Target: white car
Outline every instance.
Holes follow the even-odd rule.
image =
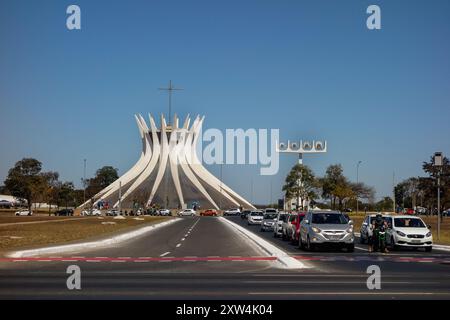
[[[224,211],[224,216],[237,216],[241,214],[239,213],[241,213],[239,208],[233,208],[235,209],[231,209]]]
[[[282,230],[283,230],[282,226],[283,224],[287,219],[289,215],[285,212],[279,212],[277,218],[275,222],[274,229],[274,237],[276,238],[282,235]]]
[[[122,214],[118,211],[120,210],[114,209],[107,211],[106,215],[109,216],[118,216]]]
[[[252,211],[248,216],[248,225],[259,225],[262,223],[264,216],[264,215],[263,211]]]
[[[433,243],[432,233],[429,228],[420,217],[407,215],[392,216],[388,222],[390,227],[387,231],[386,241],[388,246],[389,244],[393,250],[397,249],[401,247],[424,248],[426,252],[431,252]]]
[[[185,209],[181,211],[177,214],[180,216],[195,216],[196,214],[195,210],[191,209]]]
[[[33,214],[32,210],[31,212],[28,210],[20,210],[16,212],[15,211],[15,216],[29,216],[33,215]]]
[[[101,211],[98,209],[95,209],[91,210],[86,210],[82,211],[82,215],[85,216],[101,216]]]
[[[158,210],[158,215],[163,216],[167,216],[171,215],[171,213],[169,209],[162,209]]]

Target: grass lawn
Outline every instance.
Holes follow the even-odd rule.
[[[134,217],[128,217],[125,219],[115,219],[112,217],[84,217],[74,220],[59,222],[52,222],[36,224],[20,224],[4,226],[0,226],[0,255],[6,251],[37,247],[56,244],[63,244],[83,239],[99,237],[139,226],[149,225],[163,221],[172,218],[164,217],[147,217],[139,217],[139,221]],[[20,219],[25,217],[16,217]],[[60,219],[65,217],[56,217]]]
[[[437,238],[437,216],[429,216],[431,217],[424,216],[420,216],[426,224],[431,226],[431,230],[433,235],[433,239],[434,243],[439,244],[450,245],[450,217],[444,217],[441,222],[441,233],[439,241]],[[359,232],[363,221],[366,215],[362,214],[349,214],[350,218],[354,221],[355,232]]]

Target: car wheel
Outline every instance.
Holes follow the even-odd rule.
[[[313,251],[314,249],[313,245],[310,243],[310,239],[308,235],[307,238],[307,250],[309,251]]]
[[[391,246],[391,250],[395,251],[398,250],[398,247],[395,243],[395,241],[393,237],[391,237],[390,246]]]

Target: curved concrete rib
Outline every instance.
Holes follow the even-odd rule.
[[[169,151],[167,136],[167,124],[162,114],[161,116],[161,153],[159,159],[159,166],[156,178],[149,197],[147,202],[147,206],[151,204],[160,184],[165,173],[168,159]]]
[[[136,120],[140,136],[141,136],[143,147],[141,154],[138,160],[132,168],[126,172],[123,176],[116,180],[111,184],[107,187],[103,189],[99,192],[92,198],[87,201],[78,207],[84,207],[90,203],[91,199],[97,199],[94,204],[95,204],[107,193],[111,190],[117,190],[119,186],[119,181],[130,181],[136,177],[136,172],[140,170],[140,169],[146,162],[146,154],[152,150],[147,146],[147,142],[146,133],[144,128],[139,118],[135,114],[135,120]]]
[[[199,136],[200,131],[204,118],[204,117],[192,125],[196,127],[193,128],[194,134],[192,144],[191,154],[187,156],[190,160],[188,163],[194,173],[204,182],[227,199],[236,206],[240,205],[237,201],[228,194],[224,188],[223,189],[224,184],[213,175],[205,168],[200,163],[197,156],[196,151],[196,147]]]
[[[177,132],[172,131],[170,135],[169,146],[169,157],[171,172],[172,177],[181,207],[184,208],[185,204],[183,195],[180,181],[178,171],[178,154],[182,148],[180,148],[180,142],[183,141],[181,138],[181,132],[180,134],[180,141],[179,141],[178,140]],[[174,129],[178,129],[179,122],[177,117],[175,114],[174,119]]]
[[[142,173],[134,182],[122,196],[122,201],[126,200],[134,190],[136,190],[151,174],[155,168],[159,158],[160,154],[160,145],[159,140],[157,134],[157,128],[153,118],[150,115],[150,133],[148,129],[147,130],[148,134],[152,133],[153,149],[152,156],[147,165]],[[119,203],[119,199],[114,206],[117,207]],[[143,118],[140,119],[145,122]]]
[[[129,171],[130,174],[126,174],[119,178],[118,182],[114,188],[109,190],[109,191],[101,197],[106,198],[117,192],[120,186],[119,182],[120,180],[122,188],[126,188],[129,183],[139,177],[144,170],[150,160],[152,156],[152,152],[149,139],[148,132],[148,128],[143,118],[140,115],[135,117],[144,135],[145,142],[144,147],[144,157],[143,161],[139,163],[139,165],[135,167],[133,171]],[[113,207],[117,207],[119,203],[119,200],[117,200]]]
[[[197,156],[196,151],[192,155],[192,161],[190,165],[195,173],[206,183],[211,186],[216,190],[219,190],[227,199],[231,199],[226,195],[230,194],[233,197],[241,202],[240,204],[234,199],[230,201],[237,205],[243,205],[253,209],[257,209],[253,205],[240,196],[216,177],[212,174],[202,165]],[[195,131],[199,132],[202,126],[204,120],[204,116],[198,124],[198,129]],[[193,144],[196,145],[199,135],[197,134],[194,139]]]
[[[179,162],[182,169],[184,173],[193,184],[214,207],[216,209],[220,209],[215,202],[209,194],[198,180],[187,163],[189,163],[190,159],[190,154],[193,148],[192,142],[192,138],[194,133],[195,126],[199,120],[199,116],[195,120],[191,130],[188,131],[186,139],[185,146],[183,149],[186,152],[181,152],[179,156]]]

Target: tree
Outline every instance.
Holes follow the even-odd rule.
[[[296,164],[291,170],[287,176],[285,180],[285,184],[283,187],[283,191],[285,191],[287,199],[297,198],[298,199],[300,198],[308,201],[316,198],[317,196],[316,189],[318,185],[317,181],[311,169],[307,166],[300,164]],[[301,205],[297,202],[297,208]]]
[[[88,198],[92,197],[96,194],[119,178],[118,175],[118,169],[114,168],[111,166],[104,166],[96,171],[96,176],[91,179],[87,179],[86,183],[87,183],[86,193]]]
[[[24,158],[16,163],[14,167],[9,170],[8,175],[5,181],[5,187],[10,191],[13,196],[26,199],[27,201],[29,211],[31,212],[32,203],[35,197],[40,191],[45,183],[45,180],[41,174],[42,164],[38,160],[31,158]]]
[[[393,206],[393,202],[391,197],[384,197],[382,200],[378,201],[375,205],[375,209],[378,211],[391,211]]]
[[[58,198],[62,201],[63,205],[64,203],[66,210],[70,201],[73,205],[74,203],[74,186],[72,182],[66,182],[62,183],[58,191]]]
[[[325,199],[329,199],[331,203],[331,208],[335,210],[336,204],[337,196],[336,192],[339,185],[341,185],[340,191],[342,197],[344,189],[343,191],[342,185],[347,183],[346,179],[343,174],[343,169],[341,164],[337,164],[333,165],[330,165],[327,169],[324,177],[320,181],[322,188],[322,197]]]

